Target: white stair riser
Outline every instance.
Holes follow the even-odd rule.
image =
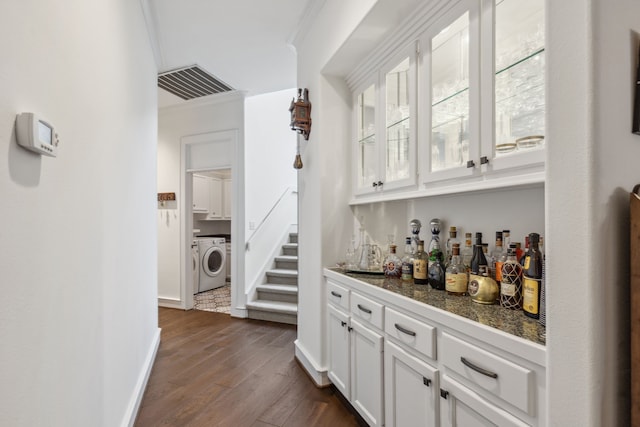
[[[281,276],[271,275],[267,272],[268,283],[277,284],[282,284],[297,285],[298,281],[297,277],[285,277]]]
[[[289,302],[296,303],[298,302],[298,298],[297,294],[288,294],[276,292],[265,291],[259,290],[257,294],[258,296],[258,300],[278,301],[283,302]]]
[[[298,266],[298,263],[296,259],[296,261],[288,260],[276,260],[276,268],[279,269],[297,270]]]
[[[269,311],[266,311],[251,309],[248,310],[249,318],[253,319],[269,321],[281,323],[292,324],[294,325],[297,324],[297,315],[288,314],[282,313],[277,313]]]
[[[289,242],[292,243],[298,243],[298,235],[293,233],[289,235]]]
[[[298,251],[297,247],[283,247],[283,255],[292,256],[298,256]]]

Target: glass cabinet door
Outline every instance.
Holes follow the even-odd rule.
[[[386,132],[385,149],[385,185],[389,186],[391,182],[409,179],[412,172],[411,164],[414,160],[410,148],[411,139],[410,134],[410,100],[412,96],[409,91],[414,89],[410,83],[410,58],[407,57],[385,75],[385,89],[386,115],[385,128]]]
[[[495,68],[495,136],[494,140],[495,158],[506,157],[516,153],[530,153],[531,149],[545,147],[545,57],[544,0],[495,0],[495,50],[494,54]]]
[[[469,86],[470,82],[469,69],[469,13],[465,12],[431,39],[431,127],[430,150],[430,171],[435,172],[452,168],[458,168],[466,164],[469,159],[469,129],[470,109]]]
[[[357,95],[356,99],[357,143],[356,152],[357,170],[356,185],[358,191],[367,190],[372,190],[372,183],[379,181],[378,172],[378,160],[379,156],[376,144],[376,86],[373,84]]]

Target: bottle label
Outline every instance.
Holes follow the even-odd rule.
[[[497,282],[501,282],[502,278],[502,270],[503,262],[496,261],[495,266],[495,279]]]
[[[508,283],[502,282],[501,285],[501,295],[511,297],[515,296],[516,292],[516,285],[512,283]]]
[[[427,279],[427,264],[426,260],[417,259],[415,260],[414,261],[414,278],[417,279]]]
[[[467,292],[467,273],[457,273],[455,274],[446,274],[446,291],[457,293],[463,293]]]
[[[540,279],[535,279],[524,277],[523,290],[523,309],[529,313],[534,314],[539,314],[539,299],[540,283]]]
[[[402,267],[402,274],[401,276],[402,280],[412,280],[413,278],[413,264],[408,262],[403,262]]]
[[[526,256],[525,259],[523,268],[526,270],[528,270],[530,265],[530,256]]]

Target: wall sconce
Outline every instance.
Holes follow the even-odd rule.
[[[291,115],[290,128],[300,134],[302,134],[305,140],[308,140],[311,129],[312,122],[311,115],[311,104],[308,98],[308,89],[305,88],[304,90],[299,88],[297,99],[294,98],[291,102],[289,109]],[[296,156],[293,167],[300,170],[303,166],[300,154],[300,145],[298,139]]]

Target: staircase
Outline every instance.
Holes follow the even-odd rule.
[[[256,299],[246,303],[249,318],[291,324],[297,324],[298,280],[298,244],[297,233],[289,233],[289,242],[282,246],[282,254],[274,258],[274,268],[266,272],[266,283],[256,286]]]

